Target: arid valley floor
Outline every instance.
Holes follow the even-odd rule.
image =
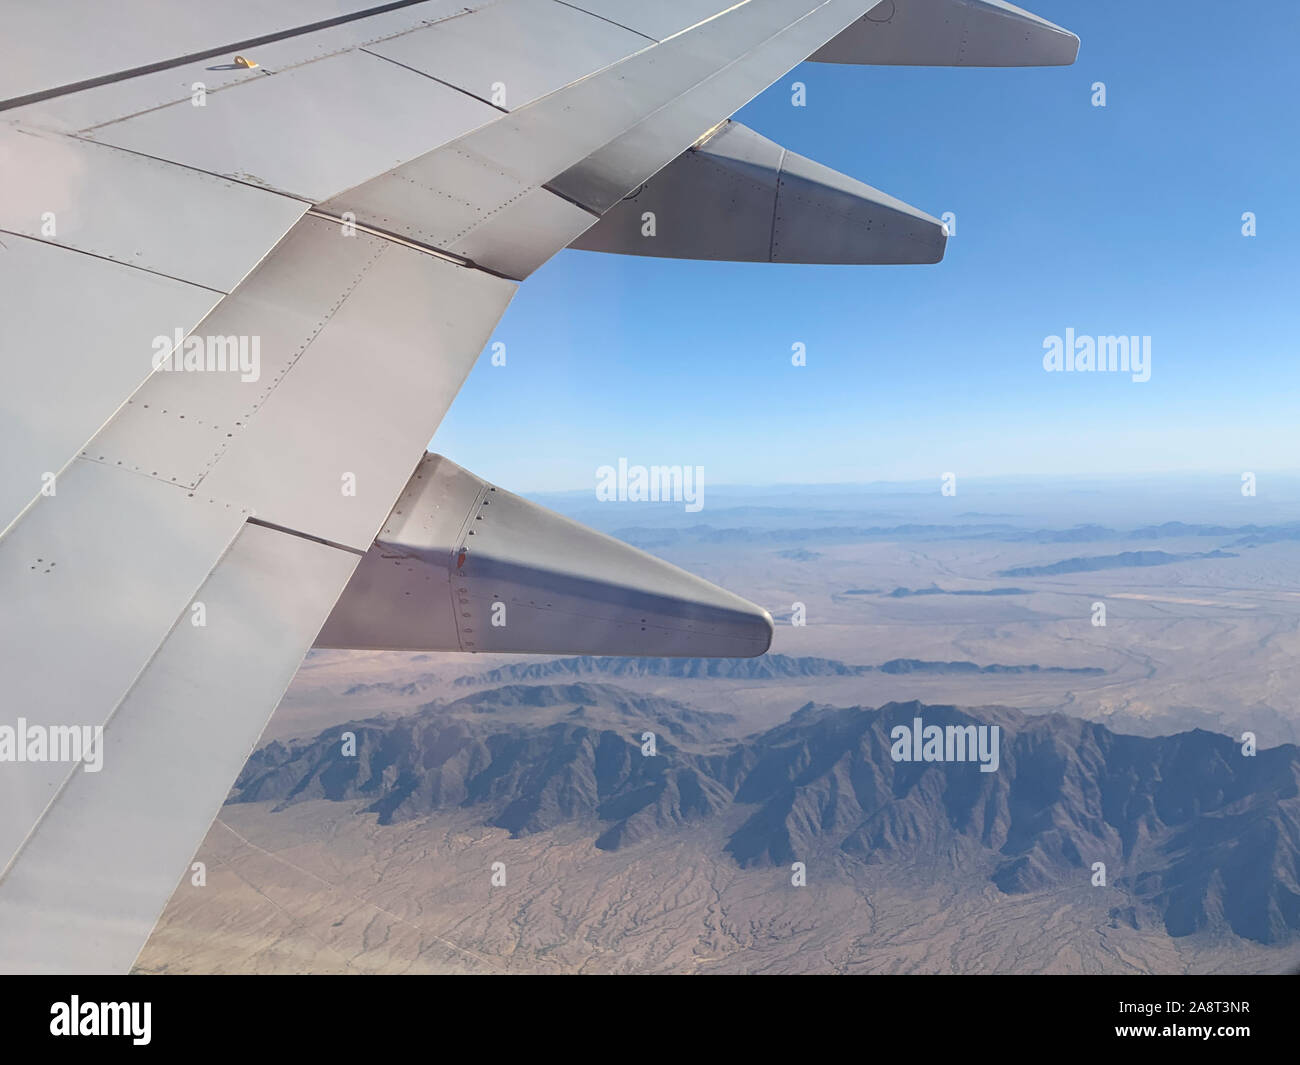
[[[993,483],[944,499],[934,486],[719,491],[699,515],[666,505],[598,504],[579,496],[541,500],[768,607],[778,624],[771,654],[755,660],[645,660],[315,651],[308,657],[198,853],[207,883],[184,876],[136,966],[139,972],[1163,973],[1288,971],[1300,964],[1300,499],[1292,484],[1268,498],[1244,499],[1231,480],[1189,478],[1172,485],[1083,483],[1053,490]],[[968,764],[897,765],[889,756],[888,728],[915,718],[1000,725],[1004,753],[996,773]],[[350,762],[339,754],[344,731],[358,737]],[[1241,754],[1244,732],[1256,734],[1259,754]]]

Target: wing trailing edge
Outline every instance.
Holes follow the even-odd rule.
[[[439,455],[426,455],[317,638],[316,647],[436,651],[713,657],[750,657],[763,654],[770,645],[774,625],[767,611],[655,557],[491,485]]]
[[[738,122],[727,121],[701,143],[689,149],[615,207],[569,246],[575,249],[672,258],[759,262],[830,264],[885,264],[936,263],[943,257],[947,236],[941,221],[870,186],[789,151]]]
[[[1003,0],[883,0],[809,57],[811,61],[848,64],[989,67],[1048,66],[1074,64],[1080,41],[1073,33]]]

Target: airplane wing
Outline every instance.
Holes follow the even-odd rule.
[[[727,121],[738,108],[802,61],[1038,64],[1073,61],[1074,36],[995,0],[416,0],[367,6],[363,0],[309,0],[33,5],[7,0],[0,7],[6,61],[0,65],[0,361],[0,625],[4,705],[0,720],[0,971],[127,972],[308,648],[320,646],[685,655],[761,655],[773,632],[767,611],[651,557],[555,516],[424,450],[521,280],[567,245],[623,253],[796,262],[934,262],[945,240],[938,220]],[[642,210],[658,211],[662,244],[640,236]]]

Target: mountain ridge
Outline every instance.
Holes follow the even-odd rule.
[[[970,661],[944,661],[897,658],[877,665],[849,664],[836,659],[769,653],[759,657],[744,659],[656,658],[628,656],[573,656],[536,662],[514,663],[481,673],[456,678],[452,683],[457,687],[545,680],[559,676],[666,677],[690,679],[709,678],[754,680],[830,676],[863,676],[873,673],[985,673],[989,674],[1058,673],[1096,676],[1107,672],[1099,667],[1041,666],[1037,664],[1006,665],[994,663],[982,666]],[[355,685],[347,694],[354,694],[363,689]]]
[[[230,802],[274,801],[278,808],[313,798],[355,802],[386,824],[410,821],[451,806],[482,811],[484,822],[523,836],[570,823],[589,826],[596,849],[615,850],[656,834],[717,820],[728,827],[724,850],[738,865],[783,864],[831,850],[868,865],[935,857],[954,871],[978,869],[1000,893],[1014,894],[1088,883],[1094,862],[1105,862],[1109,877],[1176,936],[1218,929],[1269,944],[1300,932],[1300,749],[1288,744],[1245,757],[1231,738],[1199,730],[1154,738],[1116,734],[1102,725],[1059,714],[1033,716],[1002,707],[961,708],[908,702],[873,708],[804,704],[783,724],[737,741],[720,742],[707,726],[711,714],[671,700],[637,695],[612,684],[512,685],[481,691],[395,719],[377,718],[336,726],[309,740],[269,744],[255,752],[233,789]],[[970,763],[895,761],[893,732],[917,720],[942,729],[996,728],[1001,753],[995,773]],[[532,725],[508,714],[530,704],[568,712],[548,724]],[[356,735],[356,756],[341,753],[346,732]],[[655,753],[646,755],[646,733],[654,732]]]

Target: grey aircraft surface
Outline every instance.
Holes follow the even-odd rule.
[[[0,625],[4,710],[0,720],[0,970],[24,973],[128,972],[295,671],[310,647],[637,655],[754,656],[768,649],[773,622],[765,610],[657,559],[511,495],[424,449],[521,281],[562,249],[714,260],[855,264],[936,263],[947,234],[939,220],[769,141],[729,117],[799,63],[996,66],[1072,64],[1076,36],[1000,0],[330,0],[4,3],[0,73],[0,359]],[[646,211],[661,219],[653,239],[641,235]]]

